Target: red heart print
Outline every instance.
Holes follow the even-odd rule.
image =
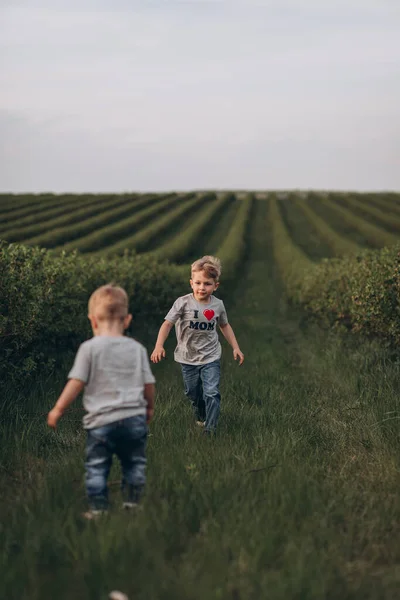
[[[212,309],[205,309],[203,312],[204,315],[207,319],[209,321],[214,317],[215,313]]]

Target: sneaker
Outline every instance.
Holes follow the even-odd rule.
[[[123,502],[122,507],[123,511],[128,512],[132,512],[132,514],[136,514],[140,513],[143,509],[143,505],[133,502]]]
[[[108,595],[109,600],[129,600],[127,595],[122,592],[118,591],[119,590],[114,590],[109,593],[109,597]]]
[[[139,506],[139,504],[134,502],[123,502],[122,507],[124,508],[122,509],[128,510],[137,509]]]
[[[196,424],[200,427],[205,427],[205,421],[196,421]]]
[[[107,515],[109,511],[105,510],[101,510],[91,509],[90,510],[83,513],[82,515],[85,519],[90,520],[96,520],[103,516]]]

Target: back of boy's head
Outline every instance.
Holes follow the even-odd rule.
[[[200,271],[204,271],[207,277],[211,278],[218,282],[221,274],[221,261],[217,257],[206,255],[192,263],[191,268],[191,273]]]
[[[128,314],[128,295],[124,289],[111,283],[102,286],[95,290],[89,299],[88,308],[89,315],[95,316],[99,320],[123,320]]]

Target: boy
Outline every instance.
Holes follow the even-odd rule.
[[[155,347],[151,355],[151,361],[158,364],[165,355],[164,343],[172,327],[176,326],[177,344],[174,356],[176,361],[181,364],[185,393],[192,403],[197,424],[205,427],[205,433],[215,433],[220,411],[220,394],[219,390],[221,346],[218,338],[217,324],[233,350],[234,360],[239,359],[239,364],[243,364],[244,356],[240,349],[234,333],[228,322],[227,314],[223,302],[211,294],[218,288],[221,271],[221,264],[218,258],[211,256],[205,256],[191,264],[191,276],[190,283],[193,293],[178,298],[166,316],[159,332]]]
[[[147,424],[151,421],[154,412],[155,380],[152,374],[145,348],[136,341],[123,335],[133,318],[128,312],[128,297],[125,290],[112,284],[108,284],[96,289],[89,299],[88,314],[94,336],[80,346],[72,369],[68,376],[69,380],[54,407],[48,414],[47,424],[55,429],[58,421],[67,408],[85,387],[83,403],[87,413],[82,421],[87,432],[86,459],[86,487],[90,511],[83,516],[92,519],[108,510],[107,481],[114,453],[119,458],[123,474],[121,486],[125,508],[134,508],[139,502],[145,483]]]

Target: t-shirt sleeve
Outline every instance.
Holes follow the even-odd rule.
[[[221,310],[218,324],[223,326],[228,324],[229,323],[227,313],[223,302],[221,301],[222,307],[221,305]]]
[[[151,370],[149,361],[146,349],[143,347],[141,348],[142,356],[142,361],[141,359],[142,367],[142,375],[144,384],[150,384],[155,383],[155,378]]]
[[[91,354],[90,349],[87,344],[82,344],[79,348],[72,368],[68,375],[68,379],[77,379],[86,383],[88,382],[90,374],[91,358]]]
[[[179,297],[174,303],[172,307],[165,317],[165,320],[167,320],[175,324],[182,315],[183,303],[182,301]]]

